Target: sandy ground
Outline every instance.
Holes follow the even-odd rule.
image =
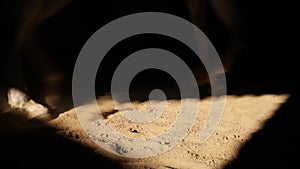
[[[252,134],[261,129],[266,121],[271,118],[281,105],[287,101],[289,94],[266,94],[261,96],[250,95],[236,96],[232,95],[228,95],[224,112],[221,120],[217,128],[209,139],[203,143],[199,143],[199,136],[204,122],[211,104],[210,97],[201,100],[200,111],[191,131],[179,144],[170,150],[157,156],[146,158],[136,158],[138,159],[120,157],[111,154],[97,146],[87,135],[78,121],[76,113],[74,109],[61,113],[57,118],[46,123],[47,128],[51,128],[50,131],[44,129],[43,124],[32,124],[23,120],[16,122],[12,122],[12,120],[7,120],[8,113],[1,114],[1,135],[10,138],[18,138],[34,131],[46,133],[60,137],[64,140],[71,140],[70,144],[76,144],[84,146],[88,151],[95,152],[95,156],[106,158],[113,161],[112,163],[104,164],[109,166],[116,163],[123,168],[207,168],[222,168],[227,164],[236,158],[242,146],[252,138]],[[127,120],[117,111],[111,112],[114,108],[113,101],[109,98],[105,97],[100,99],[98,104],[109,125],[116,130],[125,135],[136,138],[154,136],[168,128],[170,123],[176,119],[178,108],[180,105],[180,100],[169,100],[167,108],[161,117],[149,124],[138,125]],[[32,148],[40,148],[46,152],[49,151],[45,146],[54,146],[61,147],[60,142],[32,146],[27,139],[28,143],[20,143],[20,146],[29,146]],[[61,150],[70,157],[71,161],[76,163],[76,159],[72,153],[82,153],[76,149],[70,152],[70,147]],[[140,110],[145,110],[149,107],[149,102],[137,102],[133,104]],[[97,164],[95,160],[83,160],[81,155],[77,160],[82,160],[92,166]],[[19,158],[16,153],[5,156],[10,160]],[[34,157],[28,158],[36,162],[33,158],[36,158],[33,154],[38,152],[32,151],[27,154]],[[13,133],[26,133],[21,135],[15,135],[15,137],[9,137]],[[4,124],[10,124],[3,130]],[[40,139],[44,138],[44,135],[37,137]],[[20,127],[17,129],[11,129],[17,126]]]

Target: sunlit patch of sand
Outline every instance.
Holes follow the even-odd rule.
[[[211,98],[206,98],[201,101],[200,111],[192,129],[187,137],[178,145],[169,151],[157,156],[144,159],[137,159],[119,158],[127,168],[133,168],[151,167],[160,168],[169,167],[178,168],[221,168],[227,163],[235,158],[240,148],[247,140],[251,139],[252,134],[262,128],[267,120],[272,117],[278,108],[286,101],[289,96],[288,94],[267,94],[259,96],[249,95],[237,96],[231,95],[227,96],[227,100],[222,118],[217,128],[210,138],[204,143],[199,143],[199,137],[201,130],[206,118],[211,104],[210,102]],[[138,125],[126,119],[117,111],[115,111],[114,103],[109,96],[98,99],[100,109],[104,114],[109,113],[106,117],[107,122],[115,129],[121,133],[133,137],[139,137],[154,136],[159,133],[170,127],[170,125],[176,118],[180,104],[180,100],[169,100],[167,108],[161,117],[149,124]],[[62,114],[57,118],[47,123],[56,128],[58,133],[93,148],[100,153],[105,154],[103,150],[99,149],[89,138],[85,133],[77,118],[76,113],[73,109]],[[150,107],[148,102],[134,102],[134,107],[140,110],[146,110]]]

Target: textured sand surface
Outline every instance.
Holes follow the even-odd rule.
[[[89,147],[98,153],[121,162],[122,166],[126,168],[204,168],[221,168],[236,157],[239,150],[243,144],[250,140],[253,133],[259,130],[264,126],[264,122],[273,116],[277,109],[285,102],[289,95],[285,94],[276,95],[274,94],[268,94],[259,96],[251,95],[235,96],[231,95],[227,96],[227,101],[225,107],[224,113],[217,129],[207,141],[203,143],[199,143],[199,136],[210,106],[210,98],[201,99],[201,104],[200,111],[192,129],[187,137],[171,150],[157,156],[141,159],[135,159],[118,157],[107,152],[97,146],[86,134],[80,124],[77,118],[76,112],[72,109],[61,114],[55,119],[49,122],[48,125],[53,126],[56,133],[74,141]],[[169,100],[167,110],[155,121],[151,123],[142,125],[138,125],[129,121],[116,111],[112,112],[114,105],[110,98],[100,98],[98,104],[109,125],[116,130],[125,135],[138,138],[148,136],[155,136],[168,127],[171,122],[176,119],[178,108],[180,104],[180,100]],[[149,106],[149,102],[137,102],[133,104],[140,110],[145,110]],[[111,114],[104,114],[109,112]]]

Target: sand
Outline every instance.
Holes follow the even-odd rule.
[[[142,158],[127,158],[114,155],[102,149],[92,141],[83,129],[78,120],[75,110],[73,109],[60,114],[57,118],[50,121],[46,124],[54,128],[55,133],[85,146],[91,149],[101,156],[105,156],[117,161],[124,168],[200,168],[222,168],[228,163],[236,158],[240,149],[247,141],[251,140],[252,134],[263,128],[265,121],[272,117],[281,105],[286,101],[289,96],[288,94],[267,94],[258,96],[252,95],[246,95],[240,96],[228,95],[223,115],[217,128],[206,142],[199,144],[199,136],[210,106],[210,96],[204,99],[196,100],[201,102],[200,110],[193,126],[187,137],[183,139],[180,143],[170,150],[154,157]],[[176,120],[176,113],[180,104],[180,100],[169,100],[167,109],[163,115],[153,122],[148,124],[138,125],[127,120],[117,111],[105,116],[108,124],[121,133],[128,136],[137,138],[154,136],[165,130],[172,120]],[[103,114],[110,112],[114,109],[113,101],[109,98],[101,98],[98,102]],[[150,105],[146,102],[134,103],[135,107],[141,110],[145,110]]]

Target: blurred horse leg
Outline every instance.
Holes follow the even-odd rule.
[[[219,53],[223,66],[225,73],[228,72],[232,69],[236,60],[244,46],[242,38],[242,23],[243,21],[234,0],[186,0],[187,7],[191,18],[191,21],[205,33],[214,33],[209,30],[208,31],[207,11],[207,7],[211,7],[214,13],[217,17],[227,32],[229,36],[229,41],[226,46],[226,49],[221,53]],[[207,73],[205,73],[205,68],[201,67],[196,68],[198,84],[199,86],[211,83],[208,77]],[[213,76],[217,76],[219,74],[224,73],[221,69],[216,68]],[[213,78],[212,81],[217,80]]]

